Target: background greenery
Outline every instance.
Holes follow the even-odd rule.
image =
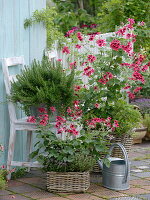
[[[148,44],[150,41],[150,4],[149,0],[104,0],[106,1],[98,0],[47,0],[47,8],[40,11],[33,12],[33,16],[25,21],[25,26],[26,28],[34,23],[40,22],[44,22],[46,26],[47,30],[47,47],[50,48],[54,40],[58,40],[62,42],[65,40],[63,36],[70,29],[75,26],[79,27],[84,24],[90,25],[91,24],[98,24],[97,29],[92,31],[99,31],[103,33],[115,31],[116,27],[120,25],[121,22],[125,22],[127,18],[133,18],[137,21],[142,21],[146,22],[147,26],[146,30],[139,28],[139,33],[138,40],[140,45],[150,53],[150,48]]]

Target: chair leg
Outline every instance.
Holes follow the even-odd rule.
[[[27,160],[29,163],[30,159],[29,156],[32,151],[32,131],[27,131],[27,147],[26,145],[27,153]],[[28,173],[30,171],[30,167],[28,167]]]
[[[10,133],[9,142],[8,151],[7,166],[8,175],[7,176],[7,180],[10,180],[11,178],[11,163],[13,159],[14,153],[15,138],[16,136],[16,130],[13,124],[10,124]]]

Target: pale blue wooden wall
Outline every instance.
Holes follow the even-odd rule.
[[[25,63],[28,64],[35,58],[39,60],[41,59],[44,50],[46,45],[46,33],[45,28],[42,24],[38,24],[24,30],[24,22],[25,18],[29,18],[36,9],[41,9],[46,7],[46,0],[0,0],[0,58],[24,55],[25,59]],[[0,158],[0,166],[2,163],[6,163],[7,155],[7,150],[9,134],[9,118],[8,114],[7,103],[0,103],[0,142],[5,146],[5,150],[4,154]],[[22,160],[24,156],[25,147],[24,142],[24,137],[20,136],[17,139],[17,147],[15,155],[18,161],[20,159]],[[6,100],[5,87],[4,87],[2,71],[1,66],[1,60],[0,63],[0,102],[5,102]]]

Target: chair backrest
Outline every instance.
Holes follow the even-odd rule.
[[[52,50],[54,51],[49,51],[45,52],[45,55],[48,56],[49,61],[51,61],[54,65],[55,67],[56,65],[56,61],[58,58],[57,50]]]
[[[9,96],[11,92],[11,82],[14,81],[15,81],[16,77],[16,73],[15,75],[11,75],[9,69],[10,67],[15,66],[19,66],[22,70],[24,67],[24,57],[22,56],[20,56],[18,57],[3,58],[2,61],[2,71],[3,69],[4,82],[6,90],[6,94]],[[15,121],[17,119],[16,116],[16,112],[15,105],[11,102],[9,101],[8,103],[8,107],[10,119],[11,121]]]

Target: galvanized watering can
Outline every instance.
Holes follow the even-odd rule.
[[[114,190],[125,190],[129,189],[129,165],[128,156],[126,150],[122,144],[120,143],[115,143],[110,147],[109,154],[105,157],[110,160],[110,165],[109,169],[105,164],[104,165],[100,159],[98,162],[99,166],[102,168],[102,183],[104,187]],[[111,157],[110,156],[114,147],[118,147],[118,146],[120,147],[124,155],[124,159],[119,158]]]

